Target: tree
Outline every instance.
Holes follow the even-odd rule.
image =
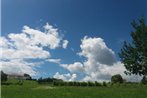
[[[25,73],[24,76],[25,78],[26,76],[26,80],[31,80],[32,78],[30,75]]]
[[[2,70],[1,73],[1,80],[2,82],[7,81],[7,74],[5,74]]]
[[[147,77],[145,76],[144,75],[141,81],[142,84],[147,84]]]
[[[131,75],[131,74],[142,75],[146,76],[147,74],[147,27],[145,23],[145,19],[143,18],[142,17],[139,21],[139,22],[134,21],[133,20],[132,25],[134,29],[134,30],[135,31],[131,32],[132,42],[130,43],[128,43],[125,41],[120,53],[119,52],[119,56],[121,60],[124,64],[125,67],[127,71],[125,71],[125,73]]]
[[[96,81],[95,82],[95,86],[101,86],[101,84]]]
[[[121,75],[119,74],[117,74],[111,77],[111,82],[114,83],[123,83],[123,79]]]
[[[103,86],[106,87],[107,85],[105,81],[103,81]]]

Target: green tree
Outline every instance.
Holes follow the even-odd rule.
[[[26,77],[26,80],[32,80],[32,78],[28,73],[27,75],[25,72],[24,77]]]
[[[145,23],[145,19],[143,18],[141,18],[138,22],[134,21],[133,20],[132,25],[134,29],[133,33],[132,31],[131,33],[132,41],[133,42],[129,43],[125,41],[120,53],[119,54],[120,57],[122,62],[123,62],[125,67],[127,71],[125,71],[125,73],[131,75],[131,74],[142,75],[146,76],[147,74],[147,27]]]
[[[114,83],[123,83],[123,79],[121,75],[119,74],[117,74],[111,77],[111,82]]]
[[[145,76],[144,75],[141,81],[142,84],[147,84],[147,77]]]
[[[2,82],[7,81],[7,74],[5,74],[2,70],[1,73],[1,80]]]
[[[95,81],[95,86],[101,86],[101,84],[99,82]]]
[[[105,81],[103,81],[103,86],[106,87],[107,85]]]

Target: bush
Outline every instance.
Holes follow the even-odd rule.
[[[1,80],[2,82],[7,81],[7,74],[5,74],[2,70],[1,73]]]
[[[25,72],[24,77],[26,77],[26,80],[32,80],[32,78],[28,73],[27,75]]]
[[[114,83],[123,83],[123,79],[121,75],[119,74],[115,75],[111,77],[111,82]]]
[[[53,81],[53,86],[59,86],[59,82],[55,81]]]
[[[141,81],[142,84],[147,84],[147,77],[145,76],[144,75]]]
[[[68,86],[73,86],[74,83],[72,82],[68,82]]]
[[[63,80],[59,79],[52,78],[48,77],[49,78],[42,78],[42,77],[38,79],[38,83],[41,84],[53,84],[57,85],[56,81],[57,82],[63,82]],[[58,83],[62,85],[64,84]]]
[[[95,86],[103,86],[101,84],[96,81],[95,82]]]
[[[103,86],[107,87],[105,86],[107,86],[106,82],[103,82]]]
[[[95,83],[88,81],[88,86],[95,86]]]
[[[86,82],[81,82],[81,86],[88,86],[88,83]]]

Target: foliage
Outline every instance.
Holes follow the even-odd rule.
[[[2,82],[7,81],[7,74],[5,74],[2,70],[1,73],[1,80]]]
[[[55,86],[55,87],[49,84],[45,85],[41,85],[39,84],[35,81],[31,81],[25,80],[23,84],[24,85],[2,85],[1,88],[1,97],[4,98],[146,98],[147,94],[147,85],[144,85],[140,86],[137,84],[126,84],[125,88],[124,86],[114,87],[116,86],[106,87],[102,87],[104,86],[98,87],[91,87],[85,86],[87,87],[78,86],[80,87],[74,86]]]
[[[107,86],[106,82],[103,82],[103,86],[106,87]]]
[[[49,83],[58,82],[62,82],[64,80],[52,78],[48,77],[49,78],[45,78],[43,79],[42,77],[37,80],[39,84]]]
[[[102,86],[99,82],[95,81],[95,86]]]
[[[145,19],[143,18],[141,18],[138,23],[135,21],[132,22],[132,25],[135,30],[132,33],[131,31],[132,43],[128,43],[125,41],[120,53],[119,54],[120,57],[122,62],[123,62],[125,67],[126,67],[127,71],[124,73],[128,74],[132,74],[147,75],[147,27],[145,23]]]
[[[96,85],[92,82],[88,81],[88,86],[94,86]]]
[[[121,75],[119,74],[117,74],[111,77],[111,82],[114,83],[123,83],[123,79]]]
[[[145,76],[144,75],[141,81],[142,84],[147,84],[147,77]]]
[[[24,77],[27,77],[26,81],[27,80],[32,80],[32,78],[28,73],[27,75],[25,72]]]
[[[90,87],[95,86],[102,86],[101,83],[97,82],[98,81],[92,82],[91,81],[85,82],[71,81],[64,81],[60,79],[51,78],[47,77],[49,78],[41,78],[43,77],[40,78],[36,81],[40,84],[52,84],[54,86],[90,86],[88,87],[92,86]]]

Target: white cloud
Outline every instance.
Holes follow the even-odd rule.
[[[52,27],[54,26],[52,26],[47,23],[44,27],[45,28],[45,32],[42,32],[38,30],[33,29],[27,26],[24,26],[23,33],[28,34],[29,34],[29,36],[31,40],[31,42],[30,43],[34,45],[40,45],[49,47],[50,49],[54,49],[58,47],[59,47],[60,42],[62,38],[60,38],[58,31],[59,30]]]
[[[27,73],[33,76],[37,74],[36,73],[34,69],[33,70],[33,66],[37,65],[37,63],[29,63],[25,61],[18,59],[14,60],[8,61],[1,61],[2,66],[2,70],[6,73],[12,74],[15,73],[13,74],[17,73],[22,74],[23,73]]]
[[[88,80],[92,81],[95,81],[106,80],[111,77],[112,73],[112,72],[109,71],[116,68],[111,67],[114,66],[116,64],[117,64],[115,57],[115,53],[110,49],[108,48],[103,40],[104,39],[98,38],[89,38],[86,36],[80,41],[82,42],[80,46],[81,48],[81,52],[77,54],[81,55],[79,56],[84,56],[87,60],[83,62],[76,62],[72,64],[61,64],[62,67],[68,70],[73,73],[74,72],[81,72],[85,74],[87,76],[82,80],[86,81]],[[118,65],[117,68],[119,67]]]
[[[69,40],[63,40],[63,42],[62,46],[65,50],[66,49],[69,42],[67,41]]]
[[[111,66],[106,65],[102,64],[97,65],[97,67],[93,66],[91,67],[95,67],[95,70],[91,71],[86,71],[87,76],[82,80],[86,81],[90,81],[88,80],[95,81],[101,81],[99,82],[106,81],[110,81],[111,77],[112,76],[116,74],[121,74],[124,78],[125,74],[124,75],[125,68],[121,62],[117,62],[115,63]]]
[[[72,74],[70,79],[68,80],[71,81],[75,81],[77,78],[77,74]]]
[[[61,79],[65,81],[75,81],[77,77],[77,75],[75,74],[69,74],[71,73],[65,74],[60,74],[58,71],[53,77],[57,79]]]
[[[21,49],[8,48],[4,50],[3,48],[2,51],[2,55],[3,53],[2,59],[5,59],[9,60],[14,59],[36,59],[37,58],[42,59],[49,58],[50,57],[50,53],[48,51],[44,50],[40,47],[36,46],[25,46],[25,48]]]
[[[125,69],[126,70],[124,66],[120,61],[116,61],[114,50],[113,52],[112,49],[108,48],[105,43],[103,39],[101,38],[97,38],[95,37],[93,38],[85,36],[81,41],[82,42],[80,46],[81,50],[81,52],[77,54],[84,57],[87,59],[83,62],[76,62],[72,64],[63,64],[59,65],[66,69],[73,73],[74,72],[82,72],[82,74],[85,74],[85,77],[81,80],[86,81],[101,81],[99,82],[106,81],[110,81],[111,77],[112,76],[116,74],[121,74],[123,78],[124,78],[130,81],[136,81],[136,79],[132,77],[138,77],[137,80],[142,79],[137,76],[134,75],[130,76],[126,76],[124,73]]]
[[[51,55],[49,51],[51,49],[55,49],[59,47],[61,43],[60,42],[62,41],[62,37],[60,36],[59,35],[58,29],[53,27],[54,26],[50,25],[47,23],[44,27],[44,31],[34,29],[27,26],[24,26],[22,32],[17,34],[15,33],[8,34],[8,36],[6,37],[0,37],[0,44],[1,58],[0,56],[1,70],[5,71],[3,72],[14,73],[26,73],[31,75],[35,75],[36,74],[35,67],[36,65],[40,65],[40,62],[34,62],[33,63],[32,59],[38,59],[42,60],[41,62],[47,60],[45,59],[50,59],[50,62],[57,62],[61,61],[59,59],[55,60],[51,59]],[[47,49],[48,47],[48,50],[45,50],[45,48]]]
[[[9,41],[4,37],[0,37],[0,47],[5,48],[3,49],[8,48],[8,45],[10,45]]]
[[[80,46],[82,51],[78,54],[87,58],[87,59],[93,61],[91,60],[95,60],[95,62],[100,62],[98,63],[104,64],[111,65],[116,62],[114,51],[113,51],[107,47],[105,43],[102,38],[93,38],[85,36],[81,41],[82,41],[82,44]]]
[[[74,72],[80,72],[84,71],[83,64],[79,63],[81,62],[76,62],[73,64],[68,64],[70,65],[66,64],[60,64],[60,66],[61,66],[66,69],[67,69],[71,72],[73,73]]]
[[[47,59],[46,61],[54,63],[60,64],[61,60],[62,59]]]

